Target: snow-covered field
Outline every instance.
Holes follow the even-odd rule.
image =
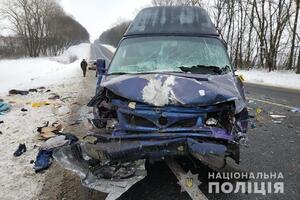
[[[88,58],[90,53],[90,44],[84,43],[77,46],[70,47],[63,55],[56,57],[32,58],[28,58],[12,60],[0,60],[0,95],[7,92],[12,89],[23,89],[27,90],[33,87],[46,86],[50,84],[55,84],[62,83],[67,75],[69,77],[75,77],[79,68],[80,70],[80,63],[83,58]],[[69,64],[70,58],[75,58],[79,59],[72,63]]]
[[[270,72],[263,70],[240,70],[236,73],[244,76],[245,82],[253,83],[258,84],[272,86],[287,88],[296,89],[300,89],[300,74],[295,74],[295,72],[291,71],[276,71]]]
[[[0,115],[0,121],[5,122],[0,124],[0,184],[0,200],[7,200],[37,199],[45,180],[45,174],[36,174],[30,161],[35,159],[39,147],[43,142],[39,140],[37,128],[41,126],[48,121],[51,123],[58,121],[59,123],[66,124],[65,120],[69,117],[63,117],[58,114],[62,111],[67,111],[71,109],[82,110],[83,116],[78,117],[85,118],[88,111],[87,107],[74,103],[80,93],[84,93],[84,85],[88,83],[89,79],[82,78],[82,72],[79,66],[81,59],[89,57],[90,44],[82,44],[69,49],[64,55],[54,58],[44,58],[28,59],[8,60],[0,61],[0,98],[6,102],[10,103],[12,107],[10,111],[4,115]],[[42,86],[47,88],[25,96],[15,95],[17,96],[7,96],[7,91],[11,89],[26,89],[39,87]],[[12,156],[20,143],[25,143],[28,151],[19,157]],[[39,101],[48,101],[50,105],[37,108],[33,108],[31,104]],[[47,98],[54,92],[62,97],[67,97],[66,99],[50,100]],[[62,64],[71,56],[77,56],[78,60],[72,63],[66,64]],[[90,78],[94,78],[94,72],[89,74]],[[21,112],[22,108],[28,109],[28,112]],[[51,92],[45,92],[50,88]]]

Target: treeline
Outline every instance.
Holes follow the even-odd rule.
[[[152,0],[152,4],[156,6],[164,6],[187,5],[200,6],[206,9],[215,25],[222,38],[226,41],[229,54],[232,60],[233,64],[239,68],[263,68],[271,71],[281,69],[293,70],[300,74],[300,29],[299,20],[300,0],[238,0],[172,0]],[[109,44],[116,45],[120,37],[120,33],[116,34],[112,31],[115,27],[107,31],[106,35],[112,39],[106,40]]]
[[[6,19],[9,23],[9,29],[14,33],[14,37],[2,37],[2,46],[4,45],[7,51],[3,53],[11,52],[17,55],[22,52],[31,57],[37,57],[41,55],[57,55],[63,52],[68,47],[84,42],[89,42],[89,34],[83,26],[70,16],[66,14],[61,6],[54,0],[6,0],[0,11],[0,16]],[[12,39],[17,43],[11,43]],[[11,42],[7,42],[8,39]]]
[[[206,9],[209,13],[222,38],[228,43],[228,51],[233,62],[238,68],[251,68],[256,67],[265,68],[270,71],[278,69],[296,70],[300,74],[300,50],[299,46],[300,40],[300,28],[298,25],[300,4],[300,0],[272,0],[268,1],[264,0],[211,0],[153,0],[153,5],[189,5],[200,6]]]
[[[107,30],[100,35],[99,40],[102,43],[109,44],[115,47],[117,47],[118,44],[122,37],[126,31],[131,22],[132,21],[124,21],[126,22],[121,22],[119,23],[115,26]]]

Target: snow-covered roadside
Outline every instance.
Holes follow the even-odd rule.
[[[294,89],[300,89],[300,74],[295,74],[295,72],[289,71],[276,71],[270,72],[263,70],[239,70],[238,69],[237,74],[243,75],[245,82],[258,84],[272,86],[287,88]]]
[[[20,59],[14,60],[4,60],[0,61],[0,95],[7,92],[11,89],[28,89],[32,87],[46,86],[52,84],[58,84],[63,82],[66,74],[70,77],[71,76],[76,76],[82,58],[88,58],[90,53],[90,44],[84,43],[79,45],[71,47],[62,55],[57,57],[31,58]],[[76,57],[79,59],[72,63],[68,63],[71,57]]]
[[[3,67],[3,63],[8,63],[10,67],[5,68],[6,75],[0,74],[0,78],[1,82],[0,87],[3,95],[0,95],[0,98],[12,105],[11,111],[4,115],[0,115],[0,121],[5,122],[0,125],[0,142],[0,199],[6,200],[37,199],[42,189],[45,179],[45,174],[36,174],[30,161],[35,159],[38,151],[38,147],[44,142],[39,139],[39,134],[36,128],[42,126],[49,120],[50,124],[57,121],[66,127],[68,124],[68,116],[60,116],[58,112],[63,111],[79,110],[81,114],[79,117],[82,121],[90,111],[84,106],[75,102],[79,94],[84,94],[87,85],[90,80],[82,78],[82,73],[79,66],[80,60],[69,64],[64,64],[58,63],[51,58],[38,58],[36,59],[27,59],[0,61],[0,67]],[[6,90],[14,88],[19,89],[26,89],[39,87],[43,85],[46,89],[39,90],[39,92],[23,96],[18,95],[12,96],[7,96]],[[88,57],[90,48],[89,45],[82,45],[72,50],[77,51],[79,59]],[[25,143],[27,147],[27,152],[17,158],[12,155],[20,143]],[[50,102],[50,105],[37,108],[32,108],[31,103],[45,101]],[[57,100],[49,100],[49,98],[54,92],[62,97]],[[89,78],[94,78],[94,73],[88,73]],[[21,112],[22,108],[28,109],[28,112]],[[43,70],[37,70],[44,66]],[[32,77],[38,77],[31,81]],[[51,92],[45,92],[50,88]],[[17,77],[17,79],[12,79],[12,77]],[[68,55],[74,55],[74,53]]]

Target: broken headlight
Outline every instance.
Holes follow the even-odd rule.
[[[205,123],[207,124],[205,125],[212,126],[216,126],[218,124],[218,120],[212,117],[210,118],[208,118]]]

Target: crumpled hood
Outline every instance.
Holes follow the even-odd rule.
[[[238,87],[232,75],[204,76],[206,78],[194,78],[173,75],[161,74],[144,74],[142,75],[131,75],[111,76],[105,77],[101,85],[103,87],[108,89],[117,95],[134,101],[145,103],[155,106],[176,105],[180,105],[187,106],[191,105],[206,106],[213,105],[229,101],[235,101],[236,109],[236,113],[240,112],[245,107],[245,103]]]

